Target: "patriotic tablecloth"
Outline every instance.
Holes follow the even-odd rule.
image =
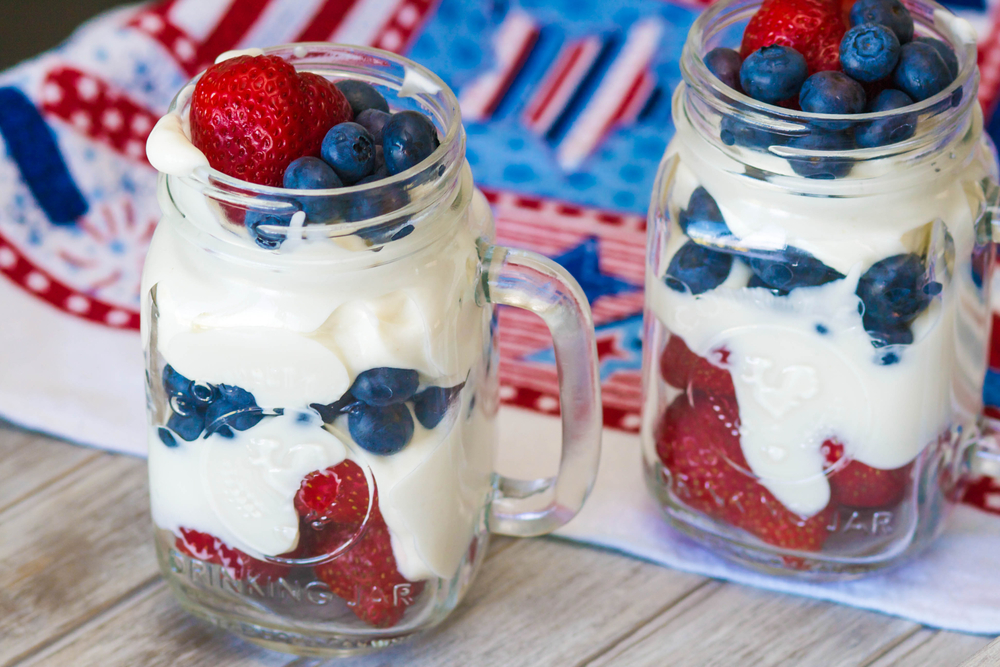
[[[0,329],[0,415],[18,424],[89,445],[137,454],[144,454],[143,371],[138,332],[139,277],[143,256],[159,214],[154,196],[156,175],[144,157],[144,139],[181,84],[225,50],[295,41],[346,41],[405,53],[441,75],[459,94],[468,132],[468,160],[497,217],[499,242],[543,252],[565,266],[579,281],[591,303],[596,323],[606,434],[601,473],[591,502],[561,534],[696,572],[884,611],[934,625],[975,632],[1000,633],[1000,519],[1000,486],[980,481],[941,542],[916,562],[883,575],[843,585],[789,584],[725,565],[664,526],[641,486],[637,437],[640,405],[641,324],[645,215],[656,167],[672,132],[669,93],[679,80],[678,61],[686,34],[700,5],[660,0],[235,0],[167,0],[108,13],[80,28],[64,45],[0,75],[0,132],[8,154],[0,163],[0,299],[7,317]],[[536,476],[558,441],[558,404],[553,352],[543,324],[523,311],[502,309],[501,318],[504,471]],[[991,114],[1000,84],[1000,31],[986,0],[956,0],[951,6],[972,21],[981,36],[982,105]],[[1000,345],[985,386],[987,402],[1000,407]],[[988,129],[1000,137],[1000,114]]]

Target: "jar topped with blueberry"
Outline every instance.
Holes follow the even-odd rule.
[[[441,79],[417,64],[384,51],[332,44],[302,44],[229,53],[184,87],[148,139],[149,161],[161,171],[159,196],[162,212],[144,267],[142,329],[147,365],[148,444],[152,512],[162,573],[187,610],[271,648],[314,655],[338,655],[384,647],[432,628],[458,605],[483,560],[490,531],[527,537],[552,531],[578,512],[595,478],[600,444],[601,415],[593,327],[588,304],[572,277],[546,257],[497,246],[490,205],[471,180],[457,100]],[[566,428],[560,475],[538,480],[509,480],[494,473],[499,386],[496,303],[537,311],[552,327]]]
[[[713,4],[693,25],[682,56],[683,80],[672,99],[676,132],[660,169],[651,204],[646,303],[649,330],[643,423],[644,460],[648,482],[670,521],[735,560],[772,572],[805,576],[854,576],[892,564],[925,545],[941,524],[941,504],[960,482],[959,453],[976,443],[986,362],[989,276],[993,262],[991,215],[998,196],[996,153],[982,130],[974,29],[935,2],[889,0],[734,0]]]

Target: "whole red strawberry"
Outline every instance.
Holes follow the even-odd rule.
[[[407,608],[414,603],[423,590],[424,582],[411,582],[400,574],[392,551],[391,540],[388,528],[378,508],[376,495],[376,503],[362,536],[346,551],[334,559],[315,567],[316,575],[329,586],[332,592],[344,600],[358,618],[372,626],[380,628],[391,627],[399,623]]]
[[[839,45],[846,31],[840,0],[765,0],[748,24],[745,30],[741,47],[741,57],[745,58],[762,47],[777,44],[793,48],[805,57],[810,74],[820,71],[839,69]]]
[[[673,387],[686,390],[690,387],[706,392],[729,396],[736,396],[730,372],[693,353],[679,336],[672,334],[660,358],[661,373],[665,381]],[[718,363],[725,363],[728,359],[729,352],[724,348],[711,353]]]
[[[209,534],[185,528],[180,528],[181,535],[176,538],[175,546],[178,551],[194,559],[223,567],[232,579],[239,580],[250,578],[263,583],[278,579],[287,570],[282,566],[255,559],[243,552],[227,545],[219,539]]]
[[[657,453],[669,471],[674,493],[690,507],[752,534],[765,542],[783,548],[804,551],[818,551],[826,540],[834,509],[830,506],[812,517],[804,518],[787,509],[762,485],[749,474],[739,441],[738,407],[734,398],[706,395],[693,392],[693,404],[687,395],[679,396],[664,414],[657,430]]]
[[[898,503],[905,495],[913,463],[896,469],[884,470],[874,468],[855,460],[830,475],[831,495],[835,502],[854,508],[871,508],[882,507]],[[841,443],[831,440],[823,442],[823,449],[827,462],[832,466],[843,457],[844,448]]]
[[[211,166],[228,175],[260,185],[280,186],[285,169],[291,161],[304,156],[319,156],[322,139],[333,125],[352,119],[352,112],[344,95],[330,82],[314,74],[297,72],[292,65],[278,56],[238,56],[209,67],[196,84],[190,111],[191,139],[194,145],[205,154]]]

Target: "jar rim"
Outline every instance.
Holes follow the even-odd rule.
[[[765,118],[772,123],[788,123],[789,127],[827,123],[852,123],[867,122],[908,115],[921,115],[945,109],[953,109],[956,115],[962,116],[976,99],[975,93],[978,86],[977,48],[973,28],[968,22],[933,0],[901,0],[913,15],[915,25],[922,26],[936,38],[943,38],[955,52],[959,62],[959,73],[946,88],[931,97],[900,109],[854,114],[830,114],[799,111],[761,102],[727,86],[710,72],[703,58],[706,46],[705,36],[711,27],[721,22],[727,26],[749,16],[759,8],[764,0],[720,0],[707,8],[695,21],[688,33],[681,60],[682,75],[686,84],[697,90],[712,93],[701,96],[721,113],[748,113],[759,118]],[[961,91],[971,83],[969,94]],[[953,100],[959,94],[961,99],[956,105]],[[868,151],[877,149],[855,149]]]
[[[268,47],[260,50],[265,55],[276,55],[293,65],[297,71],[310,71],[330,79],[356,79],[380,85],[402,93],[398,98],[410,100],[442,130],[438,147],[423,161],[401,172],[373,182],[325,189],[294,189],[253,183],[224,173],[207,165],[198,167],[190,174],[181,176],[165,175],[168,180],[175,179],[215,199],[250,210],[260,206],[273,213],[281,211],[291,214],[302,209],[302,204],[310,202],[357,200],[407,192],[406,203],[371,216],[360,216],[353,219],[335,218],[317,222],[309,222],[307,227],[317,236],[346,236],[431,207],[457,188],[464,156],[465,140],[458,98],[443,80],[427,68],[405,57],[376,48],[324,42],[299,42]],[[183,116],[187,113],[193,88],[204,74],[203,70],[186,82],[172,100],[168,112]],[[275,233],[281,233],[282,227],[261,226]]]

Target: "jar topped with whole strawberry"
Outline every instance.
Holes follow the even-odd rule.
[[[799,576],[855,576],[896,562],[924,546],[941,526],[942,505],[961,481],[961,453],[976,443],[986,358],[989,286],[993,252],[990,210],[997,204],[997,162],[978,107],[975,33],[967,22],[933,2],[889,0],[737,0],[715,3],[697,20],[686,42],[673,111],[676,133],[661,168],[652,198],[646,306],[652,334],[648,341],[642,439],[647,479],[671,523],[737,560],[768,571]]]
[[[490,205],[471,181],[457,99],[439,77],[405,58],[373,49],[317,42],[226,54],[183,89],[151,133],[147,147],[151,163],[161,172],[158,194],[163,214],[151,242],[143,273],[141,322],[146,364],[150,496],[157,551],[164,576],[185,609],[270,648],[309,655],[341,655],[389,646],[439,624],[459,603],[483,560],[490,531],[525,536],[549,533],[578,512],[595,478],[600,442],[601,415],[593,326],[585,296],[570,276],[546,257],[496,246]],[[556,479],[508,480],[494,473],[499,383],[495,303],[504,303],[539,313],[552,328],[567,428],[562,468]]]

